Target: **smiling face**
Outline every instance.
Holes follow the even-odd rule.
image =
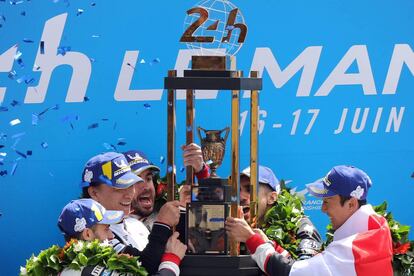
[[[333,229],[336,230],[343,225],[348,218],[352,216],[352,215],[358,208],[358,201],[354,198],[347,200],[342,206],[341,204],[339,194],[334,196],[328,197],[323,198],[322,211],[327,214],[331,222]]]
[[[105,209],[110,210],[117,210],[124,211],[124,214],[128,216],[131,211],[131,203],[134,196],[135,190],[135,185],[132,185],[127,188],[123,189],[119,189],[111,187],[105,184],[101,184],[97,186],[92,186],[87,189],[91,198],[103,205]]]
[[[136,188],[135,196],[132,203],[132,208],[137,215],[142,216],[149,216],[153,212],[155,199],[155,189],[153,181],[153,173],[151,169],[147,169],[140,173],[140,177],[145,181],[140,183],[135,184],[135,190]]]

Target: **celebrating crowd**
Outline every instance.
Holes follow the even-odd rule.
[[[323,199],[322,210],[330,219],[334,232],[333,242],[323,249],[321,237],[309,218],[301,214],[295,223],[296,227],[291,239],[300,241],[295,252],[288,252],[282,245],[268,237],[263,230],[266,213],[277,204],[282,190],[279,181],[269,167],[259,166],[258,175],[258,208],[256,217],[252,218],[249,211],[251,187],[250,182],[250,168],[244,169],[240,174],[240,201],[244,214],[243,218],[227,218],[225,228],[229,238],[245,244],[245,254],[250,254],[261,270],[269,275],[392,275],[392,242],[389,228],[385,219],[377,214],[367,202],[368,192],[372,185],[370,178],[364,171],[352,166],[336,166],[324,177],[307,186],[308,191],[313,195]],[[184,241],[185,233],[185,206],[190,200],[190,187],[184,184],[179,194],[179,200],[167,202],[161,208],[155,208],[155,184],[160,169],[148,160],[144,153],[134,150],[123,153],[109,152],[92,157],[86,164],[82,172],[81,199],[72,200],[64,207],[58,220],[58,226],[67,242],[76,242],[83,245],[97,240],[102,244],[113,249],[117,256],[138,257],[139,263],[149,275],[180,275],[180,262],[188,251]],[[194,143],[183,147],[184,166],[192,166],[198,179],[209,178],[209,169],[203,160],[200,147]],[[118,275],[116,271],[97,263],[81,262],[80,270],[68,265],[60,271],[60,275]],[[32,270],[24,271],[20,275],[41,275]]]

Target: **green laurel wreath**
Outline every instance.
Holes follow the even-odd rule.
[[[268,238],[277,242],[282,247],[290,253],[293,258],[297,259],[297,250],[301,240],[296,237],[296,234],[299,228],[298,223],[304,215],[304,211],[301,198],[298,195],[290,193],[290,189],[286,187],[284,180],[280,180],[281,191],[275,204],[266,212],[262,228]]]
[[[73,239],[62,248],[56,245],[42,251],[36,256],[32,255],[32,257],[26,261],[26,266],[20,268],[20,276],[33,276],[56,275],[65,269],[81,270],[84,266],[102,266],[112,271],[116,271],[120,273],[131,273],[135,275],[146,276],[148,274],[145,269],[138,260],[138,257],[134,257],[124,254],[117,254],[110,244],[96,240],[91,242],[81,241]]]
[[[399,276],[408,276],[414,274],[414,241],[409,241],[409,236],[410,226],[401,224],[393,218],[392,212],[387,212],[387,202],[385,201],[381,204],[373,207],[376,213],[385,217],[388,223],[391,233],[393,245],[393,265],[394,275]],[[325,248],[333,239],[333,231],[332,226],[330,223],[327,227]]]

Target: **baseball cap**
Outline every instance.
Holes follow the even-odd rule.
[[[123,154],[118,153],[114,152],[108,152],[106,153],[100,154],[93,157],[87,162],[85,166],[82,174],[82,178],[83,182],[81,184],[82,187],[86,187],[90,186],[90,183],[95,182],[103,183],[109,186],[120,189],[125,189],[138,182],[143,182],[143,180],[132,172],[130,167],[126,159]]]
[[[58,226],[64,234],[71,237],[75,236],[86,228],[90,228],[96,224],[114,224],[118,223],[123,219],[124,213],[123,211],[118,211],[106,210],[101,204],[97,202],[92,199],[88,198],[89,199],[83,199],[73,200],[64,207],[59,217],[58,222]]]
[[[146,155],[142,152],[137,150],[131,150],[123,153],[128,163],[131,168],[133,173],[137,175],[147,169],[151,169],[158,172],[160,171],[160,169],[147,159]]]
[[[367,198],[368,190],[372,184],[370,177],[363,171],[353,166],[341,165],[333,167],[327,175],[323,178],[318,180],[313,183],[306,185],[309,192],[313,195],[317,197],[328,197],[336,195],[349,196],[357,198],[359,200],[363,200]]]
[[[258,172],[258,179],[259,183],[267,184],[272,190],[277,192],[279,194],[281,189],[279,181],[271,169],[267,167],[259,165]],[[250,178],[250,166],[246,168],[241,172],[241,175],[244,175]]]

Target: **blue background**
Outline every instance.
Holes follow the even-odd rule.
[[[130,89],[161,89],[168,70],[174,68],[179,50],[187,47],[179,42],[187,10],[198,3],[190,1],[25,1],[16,5],[0,0],[0,14],[7,18],[0,30],[0,54],[17,43],[25,65],[24,69],[15,62],[13,69],[20,75],[28,74],[38,81],[40,74],[32,69],[45,22],[56,15],[68,13],[61,44],[94,59],[86,95],[90,101],[69,104],[65,100],[72,71],[70,66],[60,66],[54,70],[44,102],[37,104],[23,103],[27,86],[7,77],[7,72],[0,72],[0,87],[8,87],[2,105],[9,110],[0,113],[0,133],[6,134],[7,138],[0,139],[1,152],[7,153],[0,170],[8,170],[8,175],[0,176],[0,259],[3,275],[15,275],[28,257],[53,244],[63,244],[63,239],[56,226],[57,218],[63,206],[70,200],[80,195],[79,183],[83,166],[90,157],[106,150],[104,143],[115,144],[123,137],[127,145],[116,147],[121,151],[135,148],[144,151],[152,161],[161,167],[164,175],[167,166],[159,160],[166,155],[166,102],[165,93],[160,101],[115,101],[114,94],[125,51],[139,50],[138,60],[144,59],[146,63],[137,65]],[[283,70],[308,46],[323,46],[310,97],[295,97],[300,77],[300,71],[279,89],[275,87],[267,71],[263,75],[263,89],[260,100],[260,108],[267,111],[264,128],[260,136],[260,163],[271,167],[279,178],[291,180],[290,186],[300,191],[309,183],[325,175],[336,164],[352,164],[365,170],[372,178],[374,185],[370,192],[369,201],[375,205],[387,200],[395,218],[404,224],[414,225],[412,197],[414,193],[413,164],[413,91],[414,79],[411,72],[404,65],[395,95],[381,95],[395,43],[413,45],[413,1],[358,1],[320,0],[274,1],[259,0],[255,1],[232,1],[242,12],[249,29],[246,42],[237,55],[237,68],[247,73],[250,69],[256,48],[269,47]],[[336,86],[327,97],[314,97],[315,93],[352,45],[366,45],[378,94],[365,97],[360,85],[348,85]],[[219,93],[216,100],[197,100],[197,124],[209,129],[220,129],[230,124],[229,93]],[[350,128],[353,111],[357,108],[371,107],[366,128],[361,134],[351,133]],[[390,107],[406,107],[399,131],[386,133],[385,129]],[[178,101],[177,136],[177,147],[184,143],[185,123],[184,101]],[[241,138],[241,168],[248,165],[249,147],[248,120]],[[308,214],[323,234],[328,220],[319,210],[307,210]],[[332,134],[338,125],[343,108],[349,108],[346,130],[338,135]],[[321,109],[309,136],[303,134],[311,117],[307,109]],[[384,107],[382,119],[377,133],[370,133],[377,107]],[[57,104],[60,109],[47,111],[35,127],[31,123],[31,116]],[[291,114],[299,109],[303,110],[294,136],[289,134],[295,117]],[[186,173],[181,171],[182,158],[177,156],[177,177],[182,180]],[[244,97],[241,101],[241,113],[248,109],[250,100]],[[12,148],[22,152],[33,150],[31,157],[21,158]],[[226,175],[230,165],[227,160],[220,169],[219,174]],[[73,128],[63,119],[67,116],[79,117],[72,121]],[[23,123],[11,127],[9,122],[18,117]],[[18,144],[11,136],[25,131]],[[272,123],[284,123],[281,129],[272,128]],[[359,69],[353,64],[348,73],[356,73]],[[99,123],[99,128],[87,129],[92,123]],[[31,38],[35,43],[24,43],[22,38]],[[17,166],[15,174],[9,175],[15,162]],[[84,9],[83,14],[76,16],[78,8]],[[41,147],[42,142],[48,142],[48,148]],[[12,107],[13,99],[21,104]],[[160,62],[150,62],[158,58]]]

